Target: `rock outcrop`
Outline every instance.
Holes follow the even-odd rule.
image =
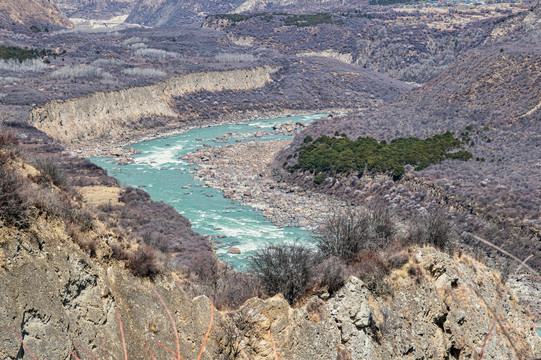
[[[208,298],[200,297],[193,300],[180,290],[172,277],[157,279],[152,286],[148,280],[135,278],[114,264],[97,264],[67,237],[61,222],[53,223],[40,218],[27,232],[1,228],[0,241],[0,359],[26,359],[30,357],[10,330],[10,326],[20,336],[35,355],[45,356],[49,359],[63,359],[69,357],[69,351],[83,355],[81,345],[101,356],[104,351],[116,357],[122,357],[121,335],[116,309],[120,312],[130,358],[143,359],[149,355],[143,344],[151,345],[157,356],[163,355],[156,349],[155,342],[174,348],[175,339],[166,312],[151,289],[154,285],[165,302],[174,312],[181,334],[182,355],[191,357],[198,352],[210,321],[210,303]],[[216,346],[209,343],[207,348],[212,352],[216,351]],[[211,355],[205,354],[204,359],[213,359]],[[187,324],[179,325],[188,318]]]
[[[516,297],[508,291],[495,273],[476,261],[466,256],[450,256],[429,247],[417,250],[408,264],[393,273],[389,281],[394,293],[387,297],[375,298],[360,279],[351,277],[343,288],[327,301],[314,297],[308,299],[302,307],[292,310],[281,296],[264,301],[254,299],[247,302],[241,311],[261,324],[260,332],[245,339],[256,354],[255,358],[272,359],[273,355],[269,352],[270,332],[283,359],[473,359],[482,353],[485,359],[523,359],[541,354],[541,338],[537,336],[528,315],[517,303]]]
[[[64,144],[68,144],[84,140],[98,139],[103,140],[114,140],[123,139],[126,135],[126,128],[132,128],[138,125],[141,119],[158,117],[165,118],[176,118],[178,114],[173,107],[173,97],[199,91],[248,90],[261,87],[273,80],[269,76],[279,69],[267,66],[249,69],[217,72],[209,72],[181,75],[155,85],[128,89],[112,92],[98,92],[82,98],[67,100],[58,100],[52,101],[32,111],[30,120],[33,125]]]
[[[482,351],[487,359],[518,359],[541,355],[541,339],[535,333],[528,315],[494,272],[467,256],[450,256],[430,248],[418,248],[404,268],[392,272],[389,282],[393,293],[385,297],[374,297],[361,280],[351,277],[343,288],[326,300],[314,295],[306,299],[301,307],[291,308],[280,294],[267,300],[250,299],[238,311],[228,313],[211,310],[211,303],[207,297],[190,298],[179,286],[172,275],[159,276],[152,281],[133,277],[101,253],[99,263],[92,259],[70,240],[62,223],[38,218],[27,231],[2,227],[0,238],[0,358],[13,360],[30,358],[28,351],[21,344],[15,334],[21,336],[26,346],[36,355],[54,359],[66,358],[70,352],[83,355],[83,347],[96,355],[106,353],[122,358],[123,350],[117,308],[120,313],[129,359],[151,358],[145,346],[149,346],[158,359],[169,355],[158,343],[176,351],[175,338],[167,312],[154,292],[153,287],[168,306],[180,335],[179,343],[181,356],[190,360],[198,355],[212,318],[212,327],[201,359],[219,359],[235,341],[254,359],[275,359],[273,343],[279,356],[285,359],[368,359],[410,359],[473,358]]]

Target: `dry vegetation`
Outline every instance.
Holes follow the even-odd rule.
[[[301,55],[307,53],[329,57],[328,51],[332,51],[344,60],[404,81],[423,83],[435,77],[468,50],[478,46],[491,36],[495,18],[504,17],[526,9],[513,5],[507,6],[482,7],[462,11],[455,8],[392,8],[366,7],[352,11],[335,11],[324,14],[328,17],[328,21],[316,21],[322,18],[322,14],[313,15],[315,19],[298,26],[287,20],[295,16],[281,12],[243,15],[217,15],[208,17],[204,26],[225,31],[235,38],[249,38],[256,44],[285,53]]]
[[[293,304],[310,292],[327,293],[331,295],[341,288],[347,278],[353,275],[363,280],[374,296],[386,296],[392,294],[393,289],[387,279],[392,270],[400,268],[409,261],[412,248],[429,245],[444,251],[454,252],[457,248],[458,237],[452,225],[442,213],[437,212],[423,216],[417,215],[401,221],[400,229],[397,227],[398,217],[390,207],[382,200],[371,200],[364,208],[354,207],[336,210],[314,233],[317,249],[311,249],[299,244],[266,247],[258,251],[250,261],[250,268],[261,280],[262,285],[268,295],[283,294],[287,301]]]
[[[536,154],[538,139],[536,113],[536,107],[540,100],[537,96],[538,63],[540,58],[535,48],[530,48],[527,53],[501,53],[495,49],[471,52],[439,77],[425,86],[409,93],[400,102],[339,118],[324,119],[315,123],[295,140],[295,146],[301,146],[305,136],[310,135],[315,139],[322,134],[332,136],[336,131],[347,134],[349,138],[355,139],[359,136],[372,136],[379,140],[391,140],[397,137],[427,137],[445,131],[451,131],[469,145],[465,148],[473,154],[473,161],[445,161],[414,173],[424,180],[437,184],[450,194],[474,204],[476,213],[483,213],[493,219],[512,220],[539,228],[539,193],[541,186]]]

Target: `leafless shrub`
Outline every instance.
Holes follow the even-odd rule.
[[[174,52],[169,52],[164,50],[148,48],[143,48],[136,50],[136,55],[142,57],[150,57],[155,58],[159,60],[166,60],[171,58],[175,58],[179,57],[179,54]]]
[[[344,214],[336,211],[327,220],[317,231],[314,236],[317,242],[318,247],[324,256],[335,256],[346,261],[352,261],[364,247],[364,242],[369,236],[369,218],[366,213],[349,208]]]
[[[425,216],[412,221],[409,231],[408,240],[410,243],[417,244],[429,244],[443,250],[452,250],[454,246],[454,241],[452,235],[452,228],[451,224],[447,219],[444,213],[440,212],[432,212]]]
[[[126,266],[132,273],[133,275],[143,277],[151,277],[161,272],[161,270],[158,264],[156,255],[154,251],[150,247],[143,245],[138,248],[135,252],[131,252],[123,256],[127,256]]]
[[[187,286],[187,290],[191,292],[193,296],[202,295],[210,296],[216,299],[215,305],[219,309],[235,309],[240,307],[249,298],[260,296],[262,293],[262,289],[260,280],[252,274],[243,273],[235,270],[225,263],[219,261],[213,257],[205,257],[199,259],[192,264],[191,271],[195,278],[192,278],[192,282]]]
[[[29,224],[28,215],[30,201],[21,193],[21,189],[25,186],[23,179],[8,168],[1,164],[0,165],[0,219],[6,224],[13,225],[19,227],[25,227]],[[1,158],[4,155],[0,155]]]
[[[127,64],[124,61],[116,59],[100,59],[93,61],[92,64],[97,67],[112,66],[119,66]]]
[[[78,78],[93,77],[112,78],[111,74],[107,72],[104,72],[101,68],[93,66],[87,65],[81,65],[72,67],[67,66],[57,70],[50,74],[50,78],[55,79],[73,79]]]
[[[227,314],[223,320],[219,322],[218,327],[220,330],[218,335],[220,344],[219,350],[218,359],[225,360],[237,359],[241,355],[242,351],[239,345],[244,338],[253,336],[255,333],[256,325],[256,321],[248,314],[246,312],[238,311],[239,312]]]
[[[230,53],[224,53],[220,54],[217,54],[215,57],[216,60],[221,63],[231,63],[248,62],[252,62],[256,59],[255,58],[252,54]]]
[[[0,70],[4,72],[13,72],[17,73],[34,72],[40,72],[46,70],[48,67],[48,65],[38,59],[31,59],[20,62],[16,60],[8,59],[10,60],[0,60]]]
[[[82,250],[88,253],[91,257],[95,257],[96,255],[97,244],[95,238],[89,238],[79,229],[73,224],[68,224],[67,231],[72,241],[76,243]]]
[[[321,271],[322,276],[321,277],[319,286],[327,289],[328,293],[332,295],[342,287],[345,283],[345,272],[341,260],[335,257],[331,257],[326,260],[322,266]]]
[[[130,69],[126,69],[122,70],[122,73],[127,75],[140,76],[159,77],[164,76],[167,74],[165,72],[157,69],[145,68],[128,68]]]
[[[94,218],[90,212],[88,210],[84,209],[74,209],[70,214],[71,219],[70,220],[74,223],[78,225],[80,227],[81,231],[85,232],[93,229],[94,225]]]
[[[14,77],[9,76],[7,77],[0,77],[0,84],[4,85],[5,84],[11,84],[19,82],[25,79],[22,78]],[[4,97],[8,95],[6,94],[2,94],[5,95]]]
[[[390,271],[386,263],[380,254],[373,250],[364,250],[358,257],[356,263],[352,264],[349,271],[364,281],[368,289],[376,296],[383,296],[391,293],[391,289],[386,279],[390,272]]]
[[[256,252],[250,260],[250,267],[253,273],[257,275],[261,280],[267,294],[272,295],[282,293],[287,301],[292,304],[302,296],[308,288],[315,281],[315,275],[313,270],[317,262],[314,252],[303,245],[293,244],[288,245],[274,246],[269,246]]]
[[[65,173],[52,158],[44,158],[35,160],[34,165],[39,172],[48,180],[58,187],[63,187],[67,185],[67,177]]]
[[[390,206],[386,204],[383,200],[377,199],[379,200],[374,200],[367,204],[368,209],[370,216],[373,229],[373,235],[378,241],[379,246],[387,246],[396,233],[394,214]]]
[[[396,232],[390,208],[381,202],[375,202],[370,204],[367,210],[356,209],[350,208],[343,212],[335,211],[327,220],[316,232],[314,236],[317,242],[319,249],[324,256],[335,256],[346,261],[353,261],[362,250],[371,249],[381,249],[386,247]]]
[[[16,148],[17,143],[16,139],[8,135],[0,134],[0,220],[7,224],[21,227],[25,227],[29,224],[28,217],[30,202],[26,194],[22,191],[27,185],[22,177],[15,173],[12,167],[12,163],[16,158],[17,149]]]

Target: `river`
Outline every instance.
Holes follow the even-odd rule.
[[[308,123],[312,120],[326,116],[329,114],[316,114],[283,118],[253,120],[237,124],[231,124],[212,126],[191,130],[175,136],[147,141],[132,145],[135,150],[142,153],[133,155],[135,163],[120,166],[111,158],[91,158],[93,162],[105,169],[124,186],[141,187],[148,192],[153,200],[168,203],[191,221],[193,229],[199,233],[212,236],[218,244],[217,255],[238,270],[246,271],[249,255],[262,246],[296,242],[311,243],[310,233],[304,229],[291,227],[281,228],[266,220],[261,213],[250,207],[241,205],[224,197],[220,191],[207,187],[192,175],[195,167],[180,159],[184,155],[206,146],[214,147],[255,140],[254,134],[263,130],[264,134],[256,139],[261,141],[279,139],[286,139],[291,136],[272,134],[272,127],[290,121]],[[226,253],[229,248],[239,248],[242,254],[235,255]],[[228,136],[225,142],[221,139],[224,135]]]

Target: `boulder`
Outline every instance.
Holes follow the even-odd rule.
[[[234,247],[227,250],[228,255],[229,254],[231,254],[236,255],[241,254],[241,250],[238,248]]]

